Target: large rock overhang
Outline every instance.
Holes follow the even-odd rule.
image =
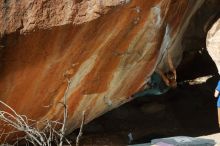
[[[38,121],[49,119],[56,120],[62,120],[63,116],[63,107],[61,103],[68,85],[67,81],[70,81],[69,88],[67,95],[68,110],[67,133],[78,127],[81,121],[82,112],[86,111],[86,123],[108,111],[121,105],[131,100],[130,96],[139,90],[148,79],[158,65],[163,67],[164,54],[168,49],[171,53],[176,67],[180,63],[182,51],[181,42],[183,33],[188,24],[191,17],[204,1],[191,1],[181,0],[177,1],[163,0],[153,0],[139,1],[141,0],[122,1],[114,0],[106,2],[96,0],[82,1],[78,2],[69,0],[68,2],[48,0],[46,2],[34,0],[28,2],[11,0],[0,3],[0,27],[1,37],[0,96],[0,100],[8,104],[19,113]]]

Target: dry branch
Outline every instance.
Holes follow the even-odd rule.
[[[79,146],[80,139],[83,134],[83,129],[85,118],[85,111],[83,111],[82,118],[82,120],[79,133],[76,139],[76,146]]]
[[[63,102],[64,110],[63,117],[64,115],[63,120],[63,122],[61,130],[60,142],[59,146],[62,146],[63,145],[63,141],[65,134],[66,122],[68,115],[68,109],[67,100],[67,96],[71,82],[69,79],[67,82],[68,83],[67,86],[66,90],[63,97]]]

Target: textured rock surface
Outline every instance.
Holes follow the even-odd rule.
[[[106,1],[96,0],[90,0],[74,1],[70,0],[56,1],[49,0],[43,1],[32,0],[20,1],[11,0],[0,3],[1,58],[0,75],[0,99],[12,106],[18,113],[26,115],[30,118],[35,120],[56,119],[62,119],[63,108],[60,102],[62,102],[64,93],[67,87],[67,79],[71,81],[69,93],[67,93],[69,114],[67,126],[68,128],[67,132],[71,132],[75,128],[79,126],[82,112],[86,110],[86,123],[106,112],[130,100],[128,97],[138,91],[154,70],[158,64],[163,68],[166,50],[169,49],[177,66],[180,61],[182,52],[181,45],[182,35],[192,15],[196,10],[205,1],[191,1],[181,0],[177,1],[163,0],[152,0],[147,1],[133,0],[129,1],[117,0]]]
[[[207,42],[206,40],[207,48],[209,53],[216,65],[219,73],[220,73],[220,19],[218,19],[209,31],[207,37]]]

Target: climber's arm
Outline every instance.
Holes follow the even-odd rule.
[[[170,54],[168,52],[168,64],[171,72],[172,71],[174,74],[175,80],[176,78],[176,70],[173,64],[172,59]]]
[[[157,71],[160,75],[167,86],[169,86],[169,81],[165,75],[162,71],[163,70],[159,69]]]

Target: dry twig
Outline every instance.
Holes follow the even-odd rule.
[[[63,98],[63,102],[64,110],[63,117],[64,115],[63,122],[61,130],[60,142],[59,146],[62,146],[63,144],[64,135],[65,135],[66,122],[68,115],[68,109],[67,100],[67,96],[71,82],[69,79],[67,82],[68,84],[65,92]]]
[[[82,120],[79,133],[76,139],[76,146],[79,146],[80,139],[83,134],[83,129],[85,118],[85,111],[83,111],[82,118]]]

